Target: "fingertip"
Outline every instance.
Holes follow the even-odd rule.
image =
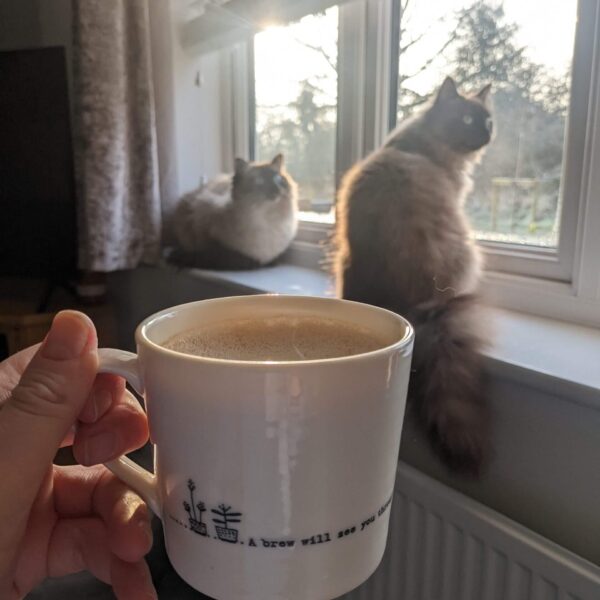
[[[151,515],[147,505],[143,504],[143,514],[133,522],[140,532],[140,548],[142,551],[144,556],[149,553],[152,548],[154,539],[151,523]]]
[[[97,340],[96,331],[93,323],[89,317],[83,313],[71,310],[64,310],[55,315],[50,329],[42,345],[40,352],[43,357],[52,360],[70,360],[80,356],[85,352],[97,348]]]
[[[111,543],[112,551],[120,558],[128,562],[134,562],[140,560],[150,552],[153,544],[153,536],[150,519],[150,512],[145,504],[141,503],[134,514],[130,521],[121,527],[116,531],[114,536],[111,535]]]
[[[127,562],[134,562],[142,559],[152,550],[153,538],[148,536],[146,532],[146,527],[139,524],[135,524],[127,528],[127,532],[124,532],[116,536],[111,536],[110,547],[114,555]],[[138,532],[134,529],[139,526]]]
[[[127,517],[129,506],[121,511],[121,522],[117,516],[109,526],[109,531],[111,548],[114,554],[124,561],[133,562],[140,560],[151,550],[153,542],[153,536],[150,519],[150,512],[145,503],[133,493],[129,492],[124,502],[129,505],[137,503],[135,510],[131,516]]]
[[[111,562],[111,582],[115,595],[118,600],[158,600],[158,596],[154,586],[148,565],[144,560],[133,562],[124,561],[114,556]]]

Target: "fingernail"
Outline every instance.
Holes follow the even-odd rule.
[[[117,437],[115,433],[111,431],[106,431],[89,437],[85,442],[84,453],[85,464],[88,465],[102,463],[114,458],[117,451]]]
[[[111,391],[105,389],[94,390],[93,394],[92,401],[94,413],[93,418],[94,422],[109,409],[113,401],[113,397]]]
[[[57,360],[66,360],[79,357],[83,352],[87,344],[93,329],[93,325],[90,319],[81,313],[74,311],[62,311],[55,316],[50,330],[42,346],[41,354],[46,358]]]

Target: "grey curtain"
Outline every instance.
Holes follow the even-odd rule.
[[[105,272],[135,267],[142,262],[152,263],[159,259],[161,222],[149,32],[148,0],[73,0],[73,87],[76,172],[79,204],[79,262],[82,269]]]

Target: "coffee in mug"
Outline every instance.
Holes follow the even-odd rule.
[[[175,335],[163,344],[165,348],[186,354],[221,359],[240,361],[295,361],[318,360],[361,354],[379,349],[392,342],[392,338],[379,336],[364,327],[334,319],[311,316],[295,316],[275,315],[271,317],[255,319],[231,319],[220,322],[203,324]]]

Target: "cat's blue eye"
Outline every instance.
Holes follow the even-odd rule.
[[[473,117],[470,115],[464,115],[462,119],[465,124],[467,125],[471,125],[473,122]]]
[[[274,183],[279,186],[280,185],[282,185],[283,181],[283,177],[279,174],[275,174],[273,178]]]
[[[487,130],[491,133],[493,129],[493,121],[491,117],[487,117],[485,121],[485,125]]]

